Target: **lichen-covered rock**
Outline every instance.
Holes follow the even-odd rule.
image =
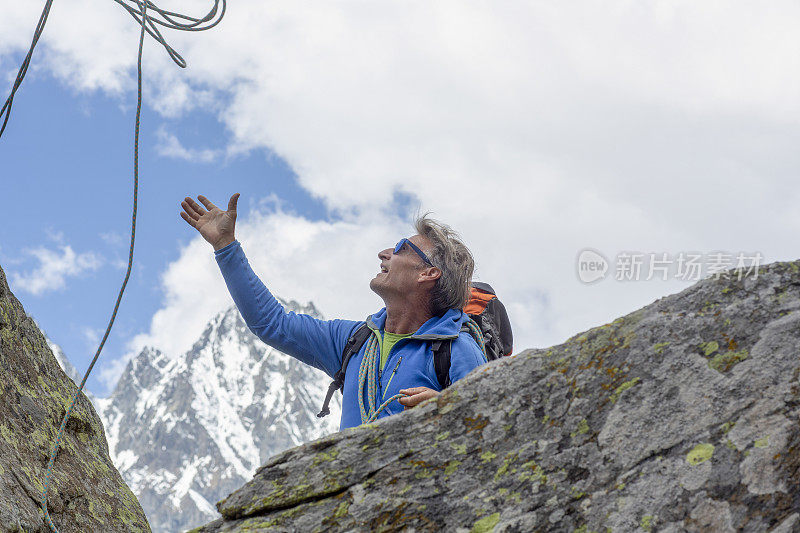
[[[800,262],[771,264],[741,279],[731,270],[718,279],[708,278],[619,319],[575,336],[555,348],[530,350],[481,367],[436,398],[406,412],[297,447],[275,457],[258,471],[253,480],[217,505],[223,517],[196,531],[386,531],[393,530],[485,532],[580,531],[799,532],[800,520]]]
[[[51,447],[65,412],[77,388],[73,381],[63,372],[39,330],[10,291],[4,273],[0,268],[0,532],[48,532],[39,503],[44,485],[44,477]],[[151,531],[140,505],[111,462],[102,425],[88,399],[82,394],[66,427],[61,449],[55,461],[54,474],[49,493],[49,512],[54,523],[62,533],[111,532],[146,532]]]

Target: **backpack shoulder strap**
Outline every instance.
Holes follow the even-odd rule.
[[[349,339],[343,350],[342,359],[342,366],[339,372],[334,376],[334,380],[339,383],[339,388],[343,390],[345,372],[348,364],[353,355],[357,354],[366,341],[371,336],[371,331],[365,322],[359,326]]]
[[[348,340],[343,350],[341,368],[334,376],[333,380],[329,386],[321,411],[316,416],[320,418],[330,414],[329,405],[331,399],[335,391],[340,388],[343,392],[344,380],[347,366],[352,356],[359,352],[359,351],[370,335],[371,331],[365,322],[358,327]]]
[[[432,348],[433,352],[434,366],[438,381],[443,391],[446,388],[451,384],[450,381],[449,372],[451,360],[451,340],[438,340],[433,342]]]
[[[451,362],[451,351],[452,339],[440,340],[434,341],[432,345],[434,361],[434,366],[439,383],[443,391],[451,384],[449,373]],[[480,331],[476,323],[471,318],[472,327],[466,322],[462,325],[461,332],[467,332],[468,331],[486,357],[486,351]]]
[[[497,331],[497,341],[500,346],[501,352],[498,356],[508,356],[512,354],[513,350],[513,335],[509,318],[504,305],[499,299],[494,299],[487,305],[487,311],[492,318],[492,322]]]

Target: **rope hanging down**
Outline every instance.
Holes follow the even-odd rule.
[[[134,175],[133,208],[131,223],[131,235],[127,271],[104,335],[94,356],[82,380],[65,413],[52,448],[46,473],[41,505],[46,522],[53,532],[59,533],[52,521],[47,508],[47,500],[54,463],[68,419],[110,333],[132,270],[138,200],[138,162],[140,122],[142,99],[142,57],[145,32],[162,45],[175,63],[182,68],[186,68],[186,61],[165,40],[157,26],[184,31],[202,31],[214,27],[221,21],[226,9],[226,0],[214,0],[214,5],[207,15],[201,18],[197,18],[161,9],[149,0],[113,0],[125,8],[141,27],[137,60],[137,102],[134,138]],[[0,111],[2,122],[0,129],[0,138],[8,122],[15,94],[22,82],[27,72],[34,49],[40,38],[49,15],[53,0],[47,0],[36,28],[31,46],[19,70],[10,94]]]

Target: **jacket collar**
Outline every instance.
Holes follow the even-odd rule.
[[[434,316],[427,321],[413,334],[409,338],[424,340],[452,339],[457,337],[461,331],[461,327],[468,317],[462,310],[450,309],[441,316]],[[367,317],[366,322],[368,327],[376,332],[383,331],[387,316],[386,308],[384,307],[378,312]]]

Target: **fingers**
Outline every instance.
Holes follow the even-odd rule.
[[[403,398],[398,399],[399,403],[407,408],[411,408],[417,405],[428,398],[428,396],[422,393],[421,394],[410,396]]]
[[[180,203],[181,205],[190,217],[197,220],[207,212],[195,202],[195,201],[188,197],[186,197],[184,201]]]
[[[197,220],[207,212],[190,197],[186,197],[184,201],[181,204],[184,209],[192,219]],[[198,199],[209,212],[219,208],[214,204],[203,195],[198,195]],[[237,208],[238,199],[240,195],[239,193],[235,193],[229,200],[228,211],[235,213]]]
[[[411,387],[413,388],[403,389],[397,391],[401,394],[411,395],[416,394],[423,392],[427,390],[432,390],[425,387]]]
[[[190,217],[187,213],[182,211],[180,214],[183,219],[191,226],[196,228],[196,223],[194,219]]]
[[[408,395],[406,397],[398,399],[398,402],[405,406],[408,409],[414,407],[424,401],[434,397],[439,394],[439,392],[426,387],[414,387],[407,389],[403,389],[397,392]]]
[[[198,195],[198,199],[203,205],[207,209],[210,211],[217,208],[212,202],[205,197],[201,195]]]
[[[228,211],[231,212],[236,212],[237,208],[238,199],[240,195],[239,193],[234,193],[236,194],[232,195],[229,201],[228,207]]]

